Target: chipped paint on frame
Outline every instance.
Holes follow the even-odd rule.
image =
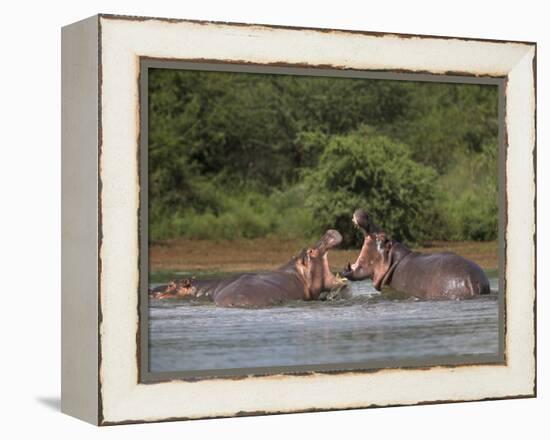
[[[220,49],[225,55],[208,59],[234,63],[301,65],[330,68],[417,73],[465,75],[483,77],[510,77],[510,73],[519,66],[515,73],[519,79],[530,73],[534,88],[535,56],[532,43],[429,37],[263,26],[108,16],[100,16],[100,83],[98,88],[100,113],[99,155],[100,175],[100,212],[99,303],[100,425],[312,411],[465,401],[534,396],[536,392],[535,359],[517,359],[518,347],[516,340],[509,341],[514,352],[507,365],[421,368],[380,370],[367,375],[363,372],[341,372],[336,376],[326,373],[253,377],[241,377],[237,380],[219,379],[193,383],[177,381],[157,384],[139,384],[137,354],[139,322],[137,314],[139,303],[135,296],[139,286],[139,243],[136,213],[139,209],[139,159],[136,153],[136,141],[139,137],[139,91],[136,84],[136,59],[141,56],[176,59],[198,59],[192,49],[171,45],[174,35],[195,35],[201,27],[207,27],[209,34],[223,33],[208,38],[263,38],[269,33],[268,44],[280,45],[283,32],[300,32],[300,37],[331,41],[335,38],[378,40],[385,46],[408,42],[420,46],[435,42],[462,47],[458,52],[469,60],[462,68],[455,63],[445,64],[445,60],[427,57],[420,65],[388,60],[377,63],[359,54],[339,62],[323,62],[323,58],[293,54],[288,61],[260,57],[252,50],[247,57],[237,56],[225,58],[232,44]],[[464,53],[464,45],[468,46],[468,52],[480,46],[493,52],[498,48],[500,60],[490,68],[485,61],[475,69],[473,58]],[[515,131],[514,150],[533,148],[532,167],[536,160],[534,125],[528,139],[522,137],[519,129]],[[526,273],[510,268],[509,278],[525,276],[534,281],[534,260],[528,260]],[[427,54],[441,54],[441,44],[429,45],[418,52],[425,58]],[[534,285],[528,298],[515,300],[524,308],[531,298],[536,306]],[[404,388],[398,393],[383,386],[398,381]],[[523,319],[534,322],[534,316],[520,317],[510,309],[514,324]],[[507,114],[507,127],[515,127],[519,118]],[[534,349],[535,335],[531,327],[526,344]],[[479,385],[478,390],[460,388],[473,380]],[[506,192],[512,201],[519,201],[511,185]],[[513,234],[506,237],[516,250],[520,247]],[[185,399],[185,393],[193,393],[195,402],[191,407]],[[221,407],[219,395],[235,398]],[[506,172],[519,172],[516,165],[507,162]],[[524,57],[530,61],[532,73],[521,64]],[[222,32],[228,28],[242,32],[229,36]],[[533,215],[529,226],[535,238],[536,228]],[[118,258],[128,254],[128,249],[134,249],[125,263]],[[440,383],[435,390],[426,383],[427,374],[430,382]],[[534,196],[536,175],[528,191]],[[512,86],[508,81],[509,90],[517,90],[517,80]],[[514,379],[514,383],[499,381],[505,378]],[[517,102],[509,103],[510,109],[517,108]],[[528,102],[534,113],[534,98]],[[534,174],[534,170],[528,166],[523,170]],[[287,396],[283,402],[280,398],[281,391]],[[206,46],[202,43],[198,52],[203,52]],[[524,254],[531,249],[520,248]]]

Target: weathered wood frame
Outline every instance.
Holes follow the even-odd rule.
[[[62,411],[99,425],[140,422],[414,404],[450,401],[465,401],[534,396],[536,392],[535,274],[536,142],[536,47],[534,43],[480,40],[236,24],[101,15],[64,27],[62,34],[62,222]],[[140,126],[139,89],[140,62],[143,58],[174,60],[373,71],[505,78],[505,142],[506,266],[506,362],[499,365],[472,365],[424,368],[389,368],[376,371],[271,375],[145,383],[140,381],[139,300],[139,212],[140,208],[139,153]]]

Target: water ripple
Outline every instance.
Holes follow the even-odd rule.
[[[365,362],[387,359],[416,358],[473,354],[496,354],[498,350],[498,295],[494,294],[463,301],[418,301],[396,297],[392,292],[381,294],[374,289],[370,281],[351,283],[352,297],[329,301],[293,302],[283,306],[261,309],[231,309],[219,308],[210,303],[172,300],[150,302],[150,369],[157,372],[314,364]],[[491,279],[492,288],[498,289],[498,280]]]

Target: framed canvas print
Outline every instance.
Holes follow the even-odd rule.
[[[535,272],[536,142],[536,47],[534,43],[104,15],[98,15],[62,28],[62,411],[98,425],[528,397],[536,396]]]

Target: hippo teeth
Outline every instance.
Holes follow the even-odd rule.
[[[347,282],[347,278],[343,277],[341,274],[337,273],[336,276],[337,281],[341,283],[346,284]]]

